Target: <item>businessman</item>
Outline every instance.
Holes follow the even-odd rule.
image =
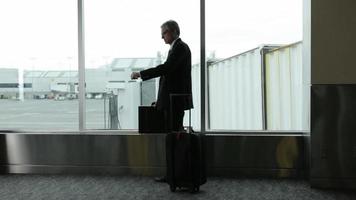
[[[191,76],[191,52],[188,45],[180,39],[180,30],[177,22],[170,20],[161,25],[161,36],[165,43],[170,45],[170,49],[166,60],[164,63],[152,68],[147,69],[139,72],[133,72],[130,77],[133,79],[141,78],[143,81],[154,78],[159,77],[159,88],[157,100],[155,104],[157,109],[163,111],[165,118],[165,122],[166,130],[171,131],[178,131],[183,130],[183,125],[184,111],[193,108]],[[187,96],[173,98],[172,102],[170,96],[173,94],[189,94]],[[166,178],[162,177],[155,180],[159,182],[164,182]],[[171,104],[172,106],[172,113],[171,110]]]

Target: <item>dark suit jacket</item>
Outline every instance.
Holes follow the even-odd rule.
[[[160,77],[158,95],[156,105],[157,109],[162,110],[170,110],[170,94],[188,94],[192,95],[192,91],[191,74],[191,53],[188,45],[180,39],[177,39],[169,53],[166,61],[162,64],[155,67],[144,70],[140,72],[142,80],[147,80],[153,78]],[[188,97],[174,99],[174,106],[179,109],[187,110],[188,109],[193,108],[192,96]]]

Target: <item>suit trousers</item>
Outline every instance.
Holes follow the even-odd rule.
[[[174,108],[173,106],[172,110],[172,114],[169,110],[164,110],[165,121],[166,129],[168,132],[175,131],[181,131],[184,129],[183,125],[184,113],[184,109],[178,108]]]

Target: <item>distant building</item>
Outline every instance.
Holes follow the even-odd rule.
[[[105,67],[89,69],[85,69],[86,83],[86,93],[88,98],[95,98],[95,96],[104,96],[102,95],[116,89],[118,82],[129,82],[131,72],[146,69],[155,66],[161,62],[160,57],[155,58],[114,58],[111,63]],[[60,97],[65,98],[76,98],[78,93],[78,71],[70,71],[48,70],[41,71],[25,70],[23,73],[24,90],[23,91],[25,99],[41,99],[56,98]],[[19,83],[19,69],[14,69],[0,68],[0,98],[7,99],[15,99],[19,97],[20,86]],[[147,84],[156,85],[151,82],[145,82],[143,88],[151,90],[150,93],[154,93],[155,86],[147,87]],[[151,95],[142,95],[146,97]]]

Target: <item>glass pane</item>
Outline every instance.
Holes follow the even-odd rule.
[[[294,48],[295,43],[302,41],[302,0],[292,0],[288,1],[280,0],[263,1],[259,0],[219,0],[219,1],[206,1],[206,42],[208,66],[209,126],[210,130],[301,130],[300,123],[302,110],[298,98],[303,99],[300,85],[302,84],[301,69],[301,48]],[[278,52],[290,44],[294,45],[292,50],[283,54]],[[272,58],[272,51],[279,55]]]
[[[77,70],[77,6],[76,1],[68,0],[46,1],[48,0],[13,0],[13,1],[0,1],[0,22],[1,26],[0,47],[0,129],[21,130],[78,130],[78,116],[77,85],[78,81]]]
[[[200,78],[199,72],[200,50],[199,1],[182,0],[178,3],[172,0],[155,0],[151,1],[127,0],[122,1],[110,0],[97,1],[89,0],[85,2],[85,15],[86,25],[85,29],[86,45],[86,128],[91,129],[138,129],[138,105],[149,105],[156,100],[158,85],[158,78],[145,81],[131,81],[130,74],[134,71],[138,71],[156,66],[166,61],[169,48],[161,38],[161,25],[166,21],[172,19],[178,22],[181,30],[181,39],[189,45],[192,55],[192,76],[194,109],[192,111],[192,123],[195,129],[200,128],[200,100],[199,96]],[[185,124],[188,125],[188,114],[185,114]],[[171,5],[175,5],[174,10]]]

